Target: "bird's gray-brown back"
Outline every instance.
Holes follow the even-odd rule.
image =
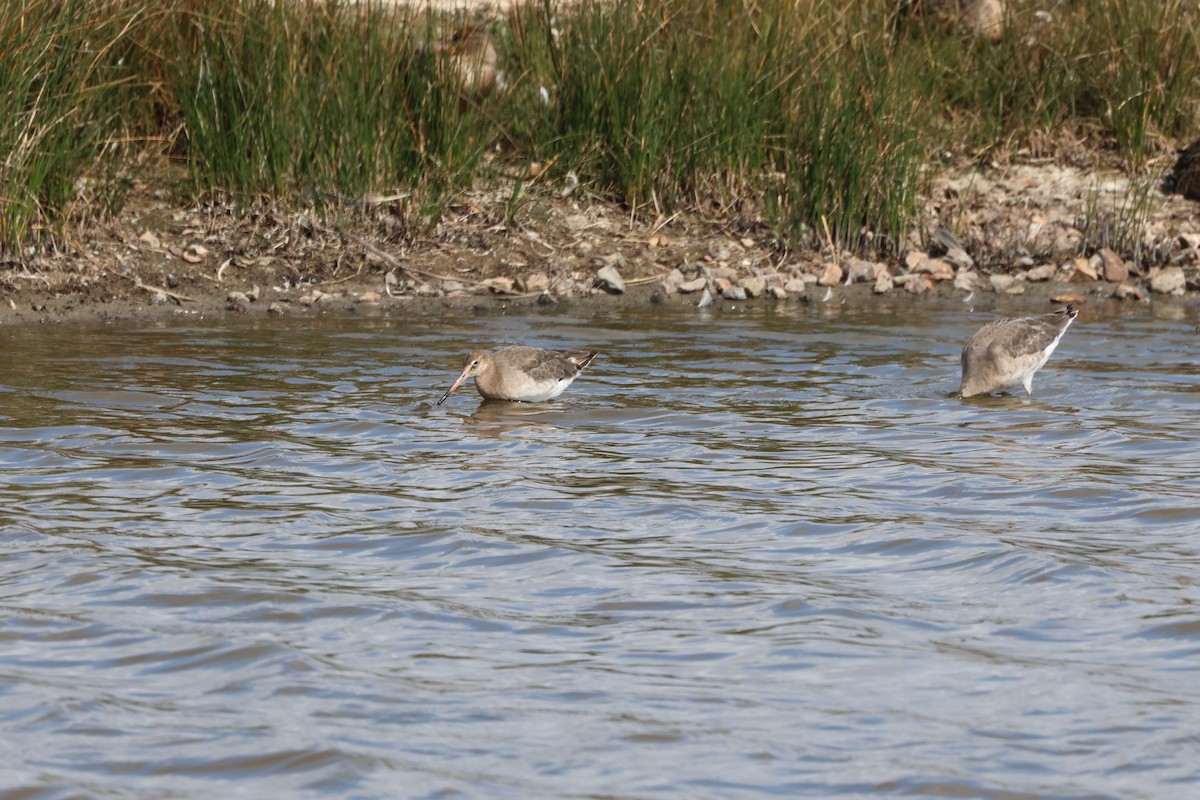
[[[1005,354],[1012,359],[1041,353],[1051,346],[1074,317],[1074,308],[1069,306],[1047,315],[1000,319],[987,324],[968,342],[967,349],[985,349]]]
[[[504,368],[521,372],[535,381],[556,381],[573,377],[590,359],[590,353],[555,350],[546,350],[530,346],[519,345],[500,349],[493,357],[498,362],[502,362]]]

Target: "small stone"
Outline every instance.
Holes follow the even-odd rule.
[[[732,287],[732,280],[723,276],[713,278],[713,284],[716,291],[722,295],[729,291]]]
[[[874,293],[879,294],[883,294],[893,289],[894,285],[893,279],[890,273],[883,271],[878,274],[875,281],[873,289]]]
[[[818,281],[818,285],[832,287],[841,283],[843,276],[843,270],[839,265],[831,263],[825,267]]]
[[[514,287],[514,283],[513,279],[501,276],[487,279],[483,281],[478,285],[478,289],[482,291],[489,291],[493,293],[504,294],[509,294],[513,293]]]
[[[852,258],[847,261],[847,269],[849,276],[851,282],[867,281],[874,280],[877,274],[877,264],[860,259]]]
[[[745,289],[740,286],[732,286],[732,285],[722,291],[722,296],[726,299],[736,301],[743,301],[747,299],[747,293]]]
[[[544,272],[539,271],[525,275],[522,281],[522,291],[526,293],[540,293],[548,290],[550,285],[550,280],[548,275]]]
[[[314,290],[310,293],[304,295],[297,299],[297,302],[306,307],[311,306],[318,302],[327,295],[319,290]]]
[[[668,294],[672,294],[676,292],[680,284],[684,282],[684,277],[681,271],[677,267],[671,269],[664,278],[661,284],[662,290]]]
[[[702,290],[707,287],[707,279],[701,276],[688,281],[684,281],[677,286],[679,293],[688,294]]]
[[[1117,285],[1113,293],[1114,297],[1121,300],[1133,299],[1139,301],[1144,301],[1149,300],[1145,290],[1138,286],[1125,283]]]
[[[1184,248],[1193,249],[1200,249],[1200,233],[1183,232],[1178,235],[1180,243]]]
[[[1086,305],[1087,299],[1083,295],[1075,293],[1065,293],[1063,294],[1057,294],[1050,297],[1051,303],[1063,304]]]
[[[783,289],[790,294],[803,294],[806,290],[808,283],[801,278],[791,278],[784,284]]]
[[[734,268],[727,265],[722,264],[710,270],[710,274],[714,277],[719,278],[725,278],[731,280],[731,281],[737,277],[737,272]]]
[[[155,291],[151,301],[152,305],[161,305],[167,303],[170,299],[167,294],[161,291]]]
[[[998,274],[989,276],[989,280],[993,291],[999,293],[1004,292],[1013,286],[1015,281],[1012,276],[1003,274]]]
[[[739,285],[750,298],[757,298],[762,296],[766,291],[766,280],[761,277],[748,277],[740,280]]]
[[[611,294],[622,294],[625,290],[625,282],[615,266],[611,264],[602,268],[596,273],[595,284]]]
[[[277,301],[273,301],[268,305],[267,312],[270,314],[282,314],[286,311],[284,305]]]
[[[788,297],[788,293],[783,286],[773,285],[769,287],[768,292],[777,300],[786,300]]]
[[[977,281],[978,273],[971,271],[959,271],[954,278],[954,288],[963,291],[973,291]]]
[[[403,292],[403,283],[394,271],[385,274],[385,293],[390,296],[394,296]]]
[[[753,247],[755,243],[753,239],[749,238],[742,238],[739,243],[745,248],[749,248]]]
[[[1121,283],[1127,280],[1129,276],[1129,271],[1122,258],[1116,253],[1110,249],[1104,248],[1097,253],[1101,257],[1102,271],[1105,280],[1111,282]]]
[[[380,293],[373,291],[367,291],[357,296],[358,301],[370,305],[378,305],[382,300]]]
[[[905,291],[914,294],[924,294],[932,289],[932,282],[923,275],[917,274],[915,275],[910,275],[904,284]]]
[[[1175,266],[1161,269],[1151,280],[1151,290],[1160,294],[1183,295],[1186,285],[1186,277],[1182,268]]]
[[[1024,294],[1026,290],[1026,287],[1023,283],[1016,282],[1004,289],[1005,293],[1012,295],[1017,295]]]
[[[161,248],[161,243],[156,235],[149,231],[145,231],[138,237],[141,242],[153,248]]]
[[[953,279],[955,273],[953,265],[948,261],[941,259],[928,259],[921,267],[919,271],[928,274],[929,279],[937,281]]]
[[[231,311],[241,313],[245,313],[250,303],[249,298],[242,292],[238,291],[232,291],[227,294],[227,301],[226,308]]]
[[[905,265],[908,270],[913,271],[919,270],[923,264],[929,260],[929,255],[923,251],[915,250],[909,252],[905,258]]]
[[[1024,276],[1026,281],[1033,282],[1042,282],[1047,281],[1054,277],[1057,268],[1051,264],[1045,264],[1033,268],[1027,271]]]

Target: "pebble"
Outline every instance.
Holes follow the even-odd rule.
[[[1160,294],[1183,295],[1186,285],[1186,277],[1182,268],[1175,266],[1162,269],[1151,279],[1151,290]]]
[[[268,305],[267,312],[270,314],[281,314],[285,313],[285,308],[283,304],[277,301],[273,301]]]
[[[766,280],[761,277],[748,277],[739,281],[739,285],[744,291],[747,296],[751,298],[758,298],[765,294],[766,290]]]
[[[841,283],[843,276],[843,270],[839,265],[831,263],[825,267],[818,281],[818,285],[831,287]]]
[[[1123,283],[1129,278],[1129,271],[1122,258],[1116,253],[1110,249],[1102,248],[1098,254],[1101,259],[1104,279],[1110,282]]]
[[[1138,286],[1126,283],[1122,283],[1115,288],[1113,294],[1114,297],[1121,300],[1133,299],[1139,301],[1144,301],[1149,300],[1145,290]]]
[[[540,293],[548,290],[550,285],[550,277],[544,272],[539,271],[528,274],[522,279],[522,291],[526,293]]]
[[[742,286],[732,286],[732,285],[722,291],[722,295],[725,299],[737,301],[743,301],[747,299],[747,292]]]
[[[1087,280],[1098,280],[1099,274],[1089,261],[1081,257],[1078,257],[1072,260],[1073,272],[1069,280],[1079,282]]]
[[[1083,295],[1075,293],[1066,293],[1064,294],[1057,294],[1050,297],[1052,303],[1064,304],[1085,305],[1088,301]]]
[[[616,267],[611,264],[602,268],[596,273],[595,284],[611,294],[622,294],[625,290],[625,282]]]
[[[783,286],[775,285],[771,285],[768,290],[772,297],[778,300],[786,300],[789,296],[787,291]]]
[[[893,279],[890,273],[886,271],[881,271],[876,278],[873,289],[874,293],[879,294],[883,294],[893,289],[894,285]]]
[[[931,280],[949,280],[953,278],[955,273],[953,265],[947,261],[942,259],[929,259],[920,267],[919,271],[928,274]]]
[[[998,274],[989,276],[989,281],[993,290],[998,293],[1005,292],[1016,282],[1012,275]]]
[[[357,301],[367,304],[376,305],[382,302],[382,296],[380,293],[373,291],[367,291],[357,296]]]
[[[513,293],[514,286],[514,282],[511,278],[505,277],[495,277],[484,280],[478,285],[478,289],[485,291],[490,291],[494,293],[505,294]]]
[[[875,279],[877,274],[877,264],[856,258],[852,258],[847,261],[847,268],[850,282],[867,282]]]
[[[701,276],[679,284],[677,288],[680,293],[688,294],[702,290],[707,287],[707,279]]]
[[[914,294],[923,294],[931,290],[933,285],[931,281],[923,275],[911,275],[904,285],[905,291]]]
[[[251,302],[250,298],[244,293],[240,291],[232,291],[227,294],[227,309],[241,313],[245,312]]]
[[[1047,281],[1053,278],[1056,271],[1056,266],[1049,264],[1045,264],[1033,268],[1027,271],[1024,276],[1027,281],[1034,282],[1042,282]]]
[[[791,278],[784,284],[783,289],[790,294],[803,294],[806,290],[808,283],[801,278]]]
[[[971,271],[959,271],[954,278],[954,288],[963,291],[973,291],[976,285],[978,273]]]

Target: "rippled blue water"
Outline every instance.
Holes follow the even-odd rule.
[[[1200,793],[1200,390],[1194,321],[1182,313],[1083,314],[1035,383],[1035,396],[956,401],[958,348],[990,316],[954,309],[907,315],[813,307],[734,314],[634,309],[574,317],[529,315],[266,321],[215,326],[0,330],[0,759],[4,797],[536,797],[940,796],[1180,798]],[[560,400],[543,406],[482,404],[469,387],[437,407],[467,348],[509,341],[600,349],[603,354]]]

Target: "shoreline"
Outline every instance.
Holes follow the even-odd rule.
[[[242,209],[217,201],[193,202],[183,191],[173,196],[163,180],[138,185],[119,215],[101,224],[66,232],[53,251],[31,251],[0,266],[0,325],[102,323],[333,313],[444,314],[526,308],[567,311],[649,304],[692,306],[710,302],[713,309],[800,303],[921,309],[972,299],[973,305],[1010,313],[1045,313],[1053,297],[1088,308],[1111,302],[1114,309],[1166,302],[1186,309],[1200,306],[1200,206],[1156,191],[1146,198],[1144,218],[1116,218],[1139,186],[1115,172],[1090,171],[1046,164],[1016,164],[947,174],[935,181],[923,224],[892,258],[870,258],[821,247],[785,251],[753,209],[718,218],[687,211],[653,220],[636,218],[614,203],[550,184],[529,198],[516,218],[505,208],[509,193],[502,188],[464,193],[431,228],[418,227],[403,199],[367,198],[290,211],[266,203]],[[1107,247],[1087,248],[1093,219],[1123,230],[1158,264],[1148,267]]]

